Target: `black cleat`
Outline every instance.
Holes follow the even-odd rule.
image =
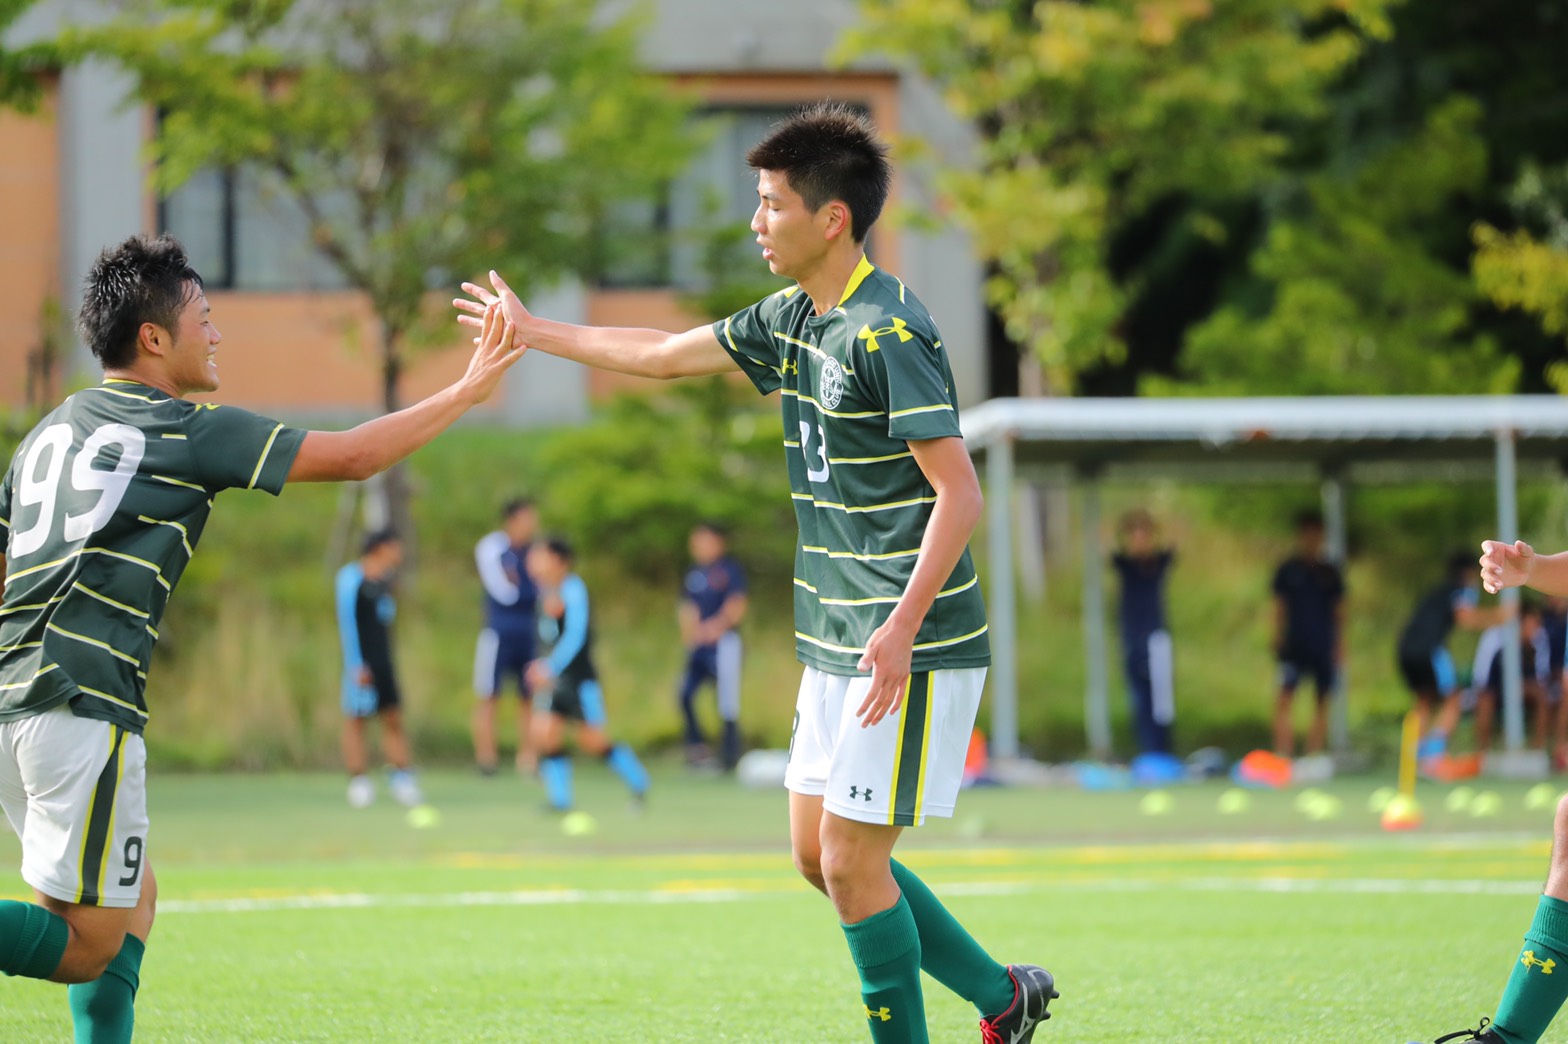
[[[1436,1038],[1433,1044],[1447,1044],[1447,1042],[1477,1042],[1477,1044],[1503,1044],[1502,1038],[1487,1028],[1492,1020],[1483,1017],[1475,1030],[1463,1030]],[[1411,1044],[1420,1044],[1420,1042],[1411,1042]]]
[[[1048,1003],[1060,996],[1055,988],[1053,975],[1044,969],[1033,965],[1008,965],[1007,970],[1015,985],[1015,996],[1011,1005],[1002,1013],[981,1019],[980,1024],[982,1044],[1029,1044],[1039,1023],[1049,1018]]]

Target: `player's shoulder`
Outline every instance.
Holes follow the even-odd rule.
[[[895,275],[880,268],[871,267],[841,307],[860,341],[870,350],[877,350],[895,343],[903,344],[918,339],[933,348],[941,348],[941,336],[929,311],[915,293]]]
[[[500,555],[510,548],[510,541],[502,530],[494,530],[481,537],[476,543],[476,551],[483,554]]]

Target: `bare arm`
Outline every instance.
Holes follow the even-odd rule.
[[[480,342],[464,375],[449,387],[406,409],[368,421],[345,432],[310,431],[306,434],[289,473],[288,482],[363,480],[381,472],[431,441],[473,406],[488,398],[504,373],[524,352],[523,348],[513,348],[513,328],[500,317],[499,309],[488,309],[482,322]]]
[[[910,672],[913,642],[941,587],[955,568],[983,511],[983,496],[967,449],[961,437],[948,437],[908,442],[917,463],[935,491],[936,502],[922,539],[920,552],[907,586],[885,623],[872,634],[858,669],[872,671],[873,679],[865,700],[857,712],[863,727],[873,726],[902,703],[902,688]]]
[[[1529,544],[1521,540],[1510,544],[1497,541],[1483,541],[1480,561],[1483,585],[1488,592],[1496,594],[1509,587],[1528,586],[1549,595],[1568,596],[1568,551],[1550,555],[1538,555]]]
[[[523,346],[599,369],[655,379],[669,379],[729,372],[735,365],[720,344],[711,327],[701,326],[679,334],[649,329],[581,326],[548,320],[530,314],[499,274],[490,272],[493,291],[472,283],[462,283],[462,289],[477,300],[454,299],[454,306],[465,313],[457,321],[468,326],[479,326],[486,307],[498,303]]]
[[[1516,608],[1508,603],[1484,608],[1471,606],[1463,606],[1455,609],[1455,624],[1464,630],[1479,631],[1506,622],[1518,614]]]

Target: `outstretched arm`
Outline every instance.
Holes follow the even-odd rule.
[[[1494,594],[1511,587],[1528,586],[1549,595],[1568,596],[1568,551],[1550,555],[1538,555],[1530,545],[1521,540],[1510,543],[1489,540],[1483,542],[1480,560],[1482,582],[1487,591]]]
[[[654,379],[668,379],[726,373],[735,367],[710,327],[704,326],[676,334],[649,329],[580,326],[543,319],[529,313],[498,273],[489,273],[493,290],[466,281],[461,288],[475,299],[456,298],[453,303],[464,314],[457,317],[460,323],[474,327],[482,326],[482,317],[490,306],[499,304],[520,345],[600,369]]]
[[[428,443],[471,408],[490,397],[505,371],[523,355],[524,347],[513,347],[514,331],[497,308],[484,310],[478,345],[463,376],[449,387],[406,409],[374,419],[343,432],[310,431],[305,436],[288,475],[289,482],[362,480],[378,474]]]

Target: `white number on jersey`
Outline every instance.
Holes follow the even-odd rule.
[[[11,533],[10,557],[19,558],[39,549],[46,543],[53,528],[68,457],[73,457],[70,476],[71,487],[79,493],[98,494],[97,500],[84,512],[63,514],[62,533],[66,542],[81,542],[106,524],[120,503],[145,453],[145,437],[138,428],[118,423],[102,426],[90,434],[79,449],[73,448],[72,427],[64,424],[51,425],[38,434],[20,467],[16,495],[19,505],[40,507],[38,518],[28,529]],[[100,452],[108,446],[118,446],[121,452],[113,470],[105,471],[93,466]]]
[[[813,461],[813,453],[811,447],[812,428],[809,421],[798,421],[800,430],[800,446],[808,468],[807,477],[811,482],[821,482],[827,479],[830,472],[825,441],[825,432],[821,424],[816,425],[817,443],[815,455],[820,459],[820,468]]]

